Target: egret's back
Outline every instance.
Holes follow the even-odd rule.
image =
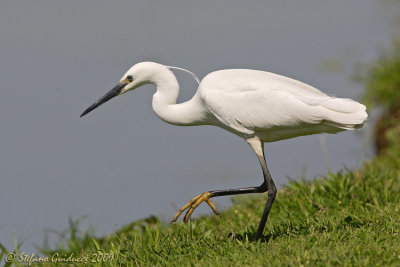
[[[258,135],[264,142],[275,141],[299,136],[324,132],[333,133],[343,130],[359,128],[364,123],[368,116],[364,105],[350,99],[332,97],[311,86],[287,77],[267,72],[242,69],[232,69],[213,72],[206,76],[199,85],[199,95],[207,109],[216,119],[221,126],[241,136]]]

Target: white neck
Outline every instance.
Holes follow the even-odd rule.
[[[152,106],[156,114],[163,120],[171,124],[178,125],[195,125],[204,124],[206,117],[206,113],[197,94],[196,94],[189,101],[177,104],[176,102],[179,94],[179,85],[175,76],[167,67],[160,65],[160,67],[149,79],[150,83],[154,83],[157,88],[157,92],[153,95]]]

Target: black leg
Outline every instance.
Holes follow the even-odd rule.
[[[204,201],[208,204],[215,214],[218,215],[219,213],[214,205],[210,200],[210,198],[220,196],[235,195],[239,194],[256,193],[262,193],[268,190],[266,181],[258,187],[250,187],[234,189],[221,190],[217,190],[205,192],[197,196],[191,200],[178,211],[173,218],[171,222],[175,222],[184,210],[188,209],[184,218],[184,222],[188,221],[195,208],[199,205]]]
[[[271,208],[273,203],[276,196],[277,190],[275,185],[269,172],[265,159],[263,147],[263,144],[257,137],[246,140],[250,145],[253,149],[257,155],[262,168],[264,178],[264,182],[260,186],[256,187],[250,187],[234,189],[222,190],[216,190],[202,193],[202,194],[194,198],[181,208],[176,214],[172,220],[172,222],[175,222],[184,210],[188,209],[188,210],[184,218],[184,222],[188,221],[195,208],[199,205],[204,201],[211,207],[215,214],[218,214],[218,212],[213,204],[209,199],[213,197],[232,195],[252,193],[263,193],[268,191],[268,199],[260,222],[255,236],[255,240],[258,240],[262,235]]]
[[[257,232],[255,236],[255,240],[258,240],[262,235],[271,208],[276,196],[277,190],[272,178],[267,167],[264,155],[262,157],[258,156],[260,162],[262,167],[265,181],[266,184],[267,182],[268,192],[268,199],[265,206],[264,210]]]
[[[268,191],[268,199],[265,206],[264,211],[255,236],[255,240],[258,240],[262,235],[271,208],[276,196],[277,190],[266,164],[264,152],[262,156],[258,156],[259,161],[262,167],[264,178],[264,182],[261,186],[257,187],[252,187],[236,189],[210,191],[211,197],[220,196],[241,194],[250,193],[262,193]]]
[[[268,189],[266,182],[263,183],[263,184],[257,187],[250,187],[234,189],[219,190],[209,191],[210,194],[211,192],[211,197],[225,196],[230,195],[244,194],[253,193],[263,193],[267,191]]]

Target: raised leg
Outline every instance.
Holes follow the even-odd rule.
[[[201,204],[202,202],[206,202],[217,216],[219,213],[214,205],[210,200],[210,198],[215,197],[221,196],[232,195],[252,193],[262,193],[267,191],[267,184],[264,182],[263,184],[257,187],[250,187],[234,189],[220,190],[216,190],[202,193],[191,200],[178,211],[175,215],[171,222],[175,222],[182,213],[187,209],[188,209],[184,218],[184,222],[188,221],[195,208]]]
[[[263,144],[257,137],[246,140],[256,153],[260,163],[263,171],[264,181],[260,186],[256,187],[250,187],[234,189],[222,190],[216,190],[202,193],[201,195],[197,196],[191,200],[178,211],[172,220],[174,223],[182,213],[187,209],[188,209],[184,218],[184,222],[188,221],[195,208],[205,201],[211,208],[216,215],[218,215],[218,211],[210,200],[210,198],[220,196],[243,194],[252,193],[262,193],[268,191],[268,199],[265,206],[263,214],[256,233],[255,238],[257,240],[261,237],[271,208],[273,203],[276,196],[277,191],[276,187],[268,170],[266,163],[264,153]]]

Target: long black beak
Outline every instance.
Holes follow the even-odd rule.
[[[80,116],[81,117],[85,116],[85,115],[104,103],[111,99],[120,94],[122,89],[128,84],[126,83],[119,83],[112,89],[85,110]]]

